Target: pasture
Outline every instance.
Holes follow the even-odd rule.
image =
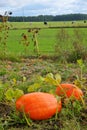
[[[78,30],[79,34],[76,34],[80,36],[78,37],[83,39],[82,40],[80,44],[82,44],[86,49],[87,45],[87,36],[86,38],[87,32],[87,28],[83,26],[87,26],[85,25],[87,24],[82,22],[84,21],[79,21],[73,24],[70,22],[65,22],[67,23],[61,22],[48,22],[47,26],[46,24],[45,26],[43,22],[35,22],[31,24],[27,22],[23,23],[24,22],[16,23],[7,23],[12,25],[8,33],[8,37],[6,43],[7,41],[6,46],[7,52],[11,54],[12,52],[14,56],[15,52],[17,56],[18,55],[33,55],[34,53],[34,42],[32,40],[32,34],[28,32],[28,29],[31,28],[40,28],[40,29],[37,35],[37,39],[38,43],[39,51],[41,55],[47,54],[48,55],[55,55],[55,48],[56,44],[60,44],[59,45],[62,51],[63,49],[72,51],[73,49],[73,42],[76,38],[75,30]],[[20,41],[24,40],[22,39],[22,35],[23,33],[28,36],[27,42],[28,40],[29,44],[27,47]],[[69,38],[67,40],[66,37],[62,43],[61,41],[62,37],[64,37],[64,35],[68,35]],[[73,25],[75,27],[77,26],[78,27],[78,25],[84,27],[82,28],[73,28],[72,29]],[[61,27],[66,27],[62,29],[66,32],[63,32],[62,34],[60,26]],[[70,28],[66,28],[68,27],[66,26],[70,27],[72,27]],[[4,37],[3,35],[2,37]]]
[[[52,22],[48,21],[46,26],[44,23],[45,22],[12,22],[13,28],[21,28],[19,29],[24,28],[42,28],[55,27],[74,27],[83,26],[83,27],[87,26],[87,21],[85,24],[84,21],[73,21],[75,22],[71,21],[67,21],[63,22],[62,21],[58,22]],[[72,22],[73,22],[73,23],[72,24]]]

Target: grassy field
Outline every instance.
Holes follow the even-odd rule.
[[[87,26],[87,23],[84,23],[84,21],[75,21],[72,25],[72,21],[68,21],[70,22],[66,21],[64,22],[47,22],[47,25],[44,25],[44,22],[13,22],[11,23],[14,29],[15,28],[36,28],[37,27],[42,28],[55,27],[71,27],[74,26],[72,27],[83,26]]]
[[[73,31],[76,29],[72,28],[66,28],[64,29],[69,36],[69,40],[63,41],[65,42],[60,43],[58,33],[59,33],[61,29],[59,28],[48,28],[51,27],[56,27],[60,26],[58,27],[68,26],[72,26],[71,22],[66,22],[64,25],[64,22],[48,22],[48,25],[45,25],[41,22],[35,22],[30,25],[31,24],[27,22],[23,23],[24,22],[19,23],[15,22],[17,23],[11,23],[12,25],[11,30],[9,30],[9,35],[7,41],[7,52],[17,54],[21,54],[25,53],[25,47],[24,45],[20,43],[22,39],[22,35],[24,32],[27,36],[28,35],[28,40],[30,43],[31,44],[27,47],[26,54],[28,55],[33,53],[34,47],[34,43],[32,41],[32,35],[29,33],[28,32],[28,28],[42,28],[39,31],[38,35],[37,33],[37,37],[39,48],[40,54],[54,54],[55,50],[55,45],[56,43],[61,44],[61,49],[70,50],[72,50],[73,46],[72,47],[72,42],[75,38],[75,35]],[[82,38],[83,38],[83,42],[81,44],[85,45],[86,48],[87,46],[87,42],[86,44],[87,38],[86,39],[87,32],[87,28],[78,28],[78,32],[79,31]],[[79,26],[77,25],[84,26],[87,24],[82,22],[84,21],[80,21],[76,23],[74,23],[74,26]],[[62,34],[61,36],[61,40],[63,36],[64,35],[66,34]],[[8,24],[10,24],[9,22]]]

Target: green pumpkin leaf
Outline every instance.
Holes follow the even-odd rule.
[[[41,85],[38,83],[34,83],[34,84],[29,86],[28,88],[28,92],[34,92],[38,90],[36,89],[39,89]]]
[[[17,89],[15,90],[14,91],[14,98],[17,99],[23,95],[24,95],[24,92],[22,90],[18,89]]]
[[[39,76],[39,80],[42,81],[44,81],[44,78],[41,76]]]
[[[46,77],[45,79],[45,83],[46,82],[52,85],[57,85],[57,84],[56,80],[51,78],[52,77]]]
[[[14,88],[11,88],[7,90],[5,94],[7,100],[10,101],[14,101],[24,94],[23,91],[18,89],[14,90],[12,89]]]
[[[37,83],[41,84],[42,83],[44,82],[44,78],[42,76],[38,75],[37,74],[36,79]]]
[[[49,77],[53,79],[54,77],[52,73],[49,73],[45,76],[48,77]]]
[[[46,82],[52,85],[57,85],[57,83],[55,79],[50,77],[46,77],[45,79],[45,83]]]
[[[7,90],[5,94],[7,100],[12,101],[14,97],[14,92],[12,88],[11,88]]]
[[[49,93],[55,95],[55,90],[51,89],[50,89]]]
[[[78,59],[77,62],[80,67],[84,67],[84,64],[82,59]]]
[[[61,75],[60,74],[56,74],[55,77],[55,78],[59,85],[61,82]]]
[[[57,85],[57,82],[54,78],[53,74],[52,73],[48,73],[45,78],[45,82],[46,82],[52,85]]]
[[[26,80],[26,77],[24,75],[23,77],[23,82],[27,81]]]

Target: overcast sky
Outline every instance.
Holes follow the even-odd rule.
[[[30,0],[0,0],[0,14],[4,14],[5,11],[11,11],[13,12],[13,16],[30,16],[45,15],[59,15],[63,14],[78,13],[82,13],[87,14],[87,0],[32,0],[34,1]]]

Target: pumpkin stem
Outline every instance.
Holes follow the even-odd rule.
[[[55,122],[58,118],[58,108],[55,114]]]
[[[80,95],[79,95],[83,105],[85,108],[85,102],[82,96]]]
[[[31,118],[27,118],[26,114],[25,113],[23,109],[23,115],[26,121],[28,126],[32,126],[31,125],[30,121],[32,120],[28,120]]]
[[[67,99],[67,95],[65,91],[59,83],[56,84],[60,87],[60,88],[64,94]]]
[[[78,93],[83,105],[85,108],[85,102],[83,98],[80,94],[81,93]],[[78,89],[77,85],[76,87],[75,85],[74,87]],[[72,97],[74,92],[73,92],[71,97]]]

